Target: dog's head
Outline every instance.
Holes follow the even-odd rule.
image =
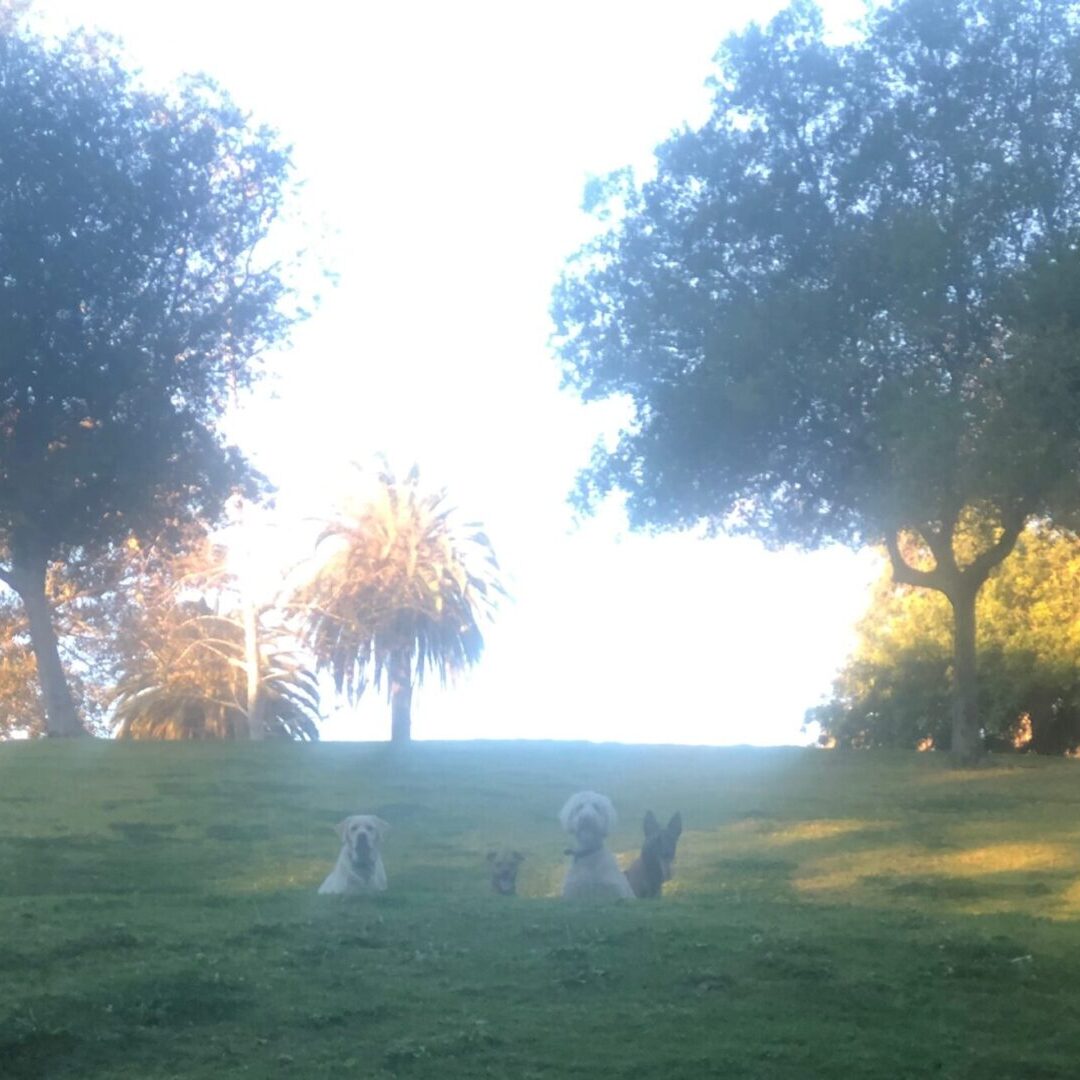
[[[590,791],[583,791],[571,796],[560,812],[559,819],[564,829],[583,841],[601,842],[615,826],[617,820],[614,808],[611,802],[606,796]]]
[[[503,895],[514,895],[516,891],[516,882],[518,869],[525,856],[518,852],[504,849],[497,851],[490,851],[486,857],[491,869],[491,883],[494,891]]]
[[[677,843],[682,831],[682,821],[680,811],[674,814],[666,826],[662,828],[651,810],[646,813],[643,824],[645,839],[641,853],[644,861],[658,865],[660,870],[661,880],[665,882],[671,879],[676,852]]]
[[[367,867],[372,865],[378,857],[382,840],[389,830],[389,825],[379,817],[372,815],[351,815],[337,824],[335,829],[353,864],[359,867]]]

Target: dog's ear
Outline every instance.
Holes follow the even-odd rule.
[[[643,823],[644,835],[649,840],[660,832],[660,825],[653,812],[650,810],[646,812]]]
[[[346,838],[346,831],[349,819],[350,818],[344,818],[333,827],[340,840],[344,842]]]
[[[384,820],[374,815],[372,819],[377,829],[380,840],[388,834],[390,830],[390,825]]]
[[[682,823],[681,812],[676,812],[670,820],[666,828],[666,832],[674,838],[678,838],[681,834],[682,830]]]

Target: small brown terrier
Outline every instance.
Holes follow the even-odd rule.
[[[518,869],[525,856],[518,852],[504,849],[499,851],[490,851],[487,856],[487,860],[491,867],[491,884],[494,891],[502,895],[516,895],[516,884]]]
[[[681,812],[676,812],[662,830],[652,810],[646,813],[643,824],[645,839],[639,856],[626,871],[626,877],[636,897],[641,898],[655,898],[661,895],[664,882],[668,881],[672,876],[677,843],[682,831]]]

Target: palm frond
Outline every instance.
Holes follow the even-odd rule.
[[[316,658],[317,669],[330,672],[336,689],[354,702],[370,684],[380,687],[395,657],[406,656],[418,684],[432,671],[444,682],[480,659],[484,643],[480,623],[493,617],[499,598],[507,595],[499,579],[499,567],[487,535],[474,524],[458,530],[444,491],[423,492],[415,466],[401,483],[385,467],[379,475],[380,489],[374,498],[327,524],[320,534],[316,551],[332,538],[337,543],[322,553],[315,574],[293,595],[292,610],[300,613],[305,641]]]
[[[247,672],[241,620],[209,613],[205,605],[182,604],[163,616],[163,626],[157,626],[159,642],[132,661],[113,694],[113,724],[117,738],[149,739],[241,738],[248,733]],[[317,676],[292,651],[272,643],[261,648],[260,682],[263,719],[268,735],[310,740],[317,739],[320,707]]]

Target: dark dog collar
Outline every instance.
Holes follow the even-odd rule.
[[[588,856],[594,854],[602,849],[603,845],[602,842],[591,847],[583,849],[568,848],[564,850],[564,854],[573,856],[575,862]]]

